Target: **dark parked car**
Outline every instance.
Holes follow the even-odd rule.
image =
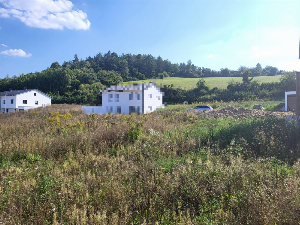
[[[206,111],[213,110],[213,108],[211,106],[207,105],[199,105],[193,108],[188,109],[185,111]]]

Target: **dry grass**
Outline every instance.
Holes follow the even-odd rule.
[[[121,115],[82,115],[80,106],[72,105],[54,105],[54,106],[22,113],[0,115],[0,152],[0,222],[7,224],[298,224],[300,220],[299,204],[300,164],[296,152],[299,148],[299,130],[295,127],[285,126],[282,118],[262,119],[239,121],[224,118],[216,120],[207,118],[202,114],[191,114],[170,109],[142,116],[134,115],[127,116]],[[243,131],[254,134],[243,136]],[[274,121],[278,124],[273,129]],[[290,139],[283,135],[291,135]],[[228,138],[230,143],[224,144]]]

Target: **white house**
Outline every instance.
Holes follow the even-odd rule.
[[[28,89],[24,88],[24,90],[12,90],[1,92],[0,93],[0,103],[1,101],[0,108],[1,106],[0,111],[1,113],[5,113],[28,110],[32,108],[43,107],[50,105],[51,105],[51,97],[36,89]]]
[[[102,106],[83,106],[83,112],[86,114],[96,113],[99,114],[111,113],[116,114],[116,113],[125,114],[136,113],[141,114],[150,113],[161,108],[165,108],[162,102],[163,94],[157,86],[153,83],[148,83],[146,84],[136,84],[128,86],[112,86],[104,90],[100,90],[102,93]]]

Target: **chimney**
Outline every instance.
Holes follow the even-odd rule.
[[[300,115],[300,72],[296,72],[296,114],[299,115]]]

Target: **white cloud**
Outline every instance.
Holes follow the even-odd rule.
[[[0,8],[0,17],[8,18],[12,16],[19,19],[28,26],[47,29],[63,29],[64,27],[70,29],[80,29],[87,30],[90,26],[90,22],[87,18],[87,14],[80,10],[73,10],[73,3],[69,0],[56,0],[58,1],[50,0],[0,0],[0,1],[4,6],[6,8]]]
[[[21,49],[10,49],[8,50],[7,50],[0,52],[0,54],[11,56],[24,57],[29,57],[33,55],[29,53],[27,53]]]
[[[7,45],[3,44],[1,44],[1,46],[5,47],[9,47]]]
[[[211,54],[206,57],[209,57],[210,58],[214,56],[215,55]]]

